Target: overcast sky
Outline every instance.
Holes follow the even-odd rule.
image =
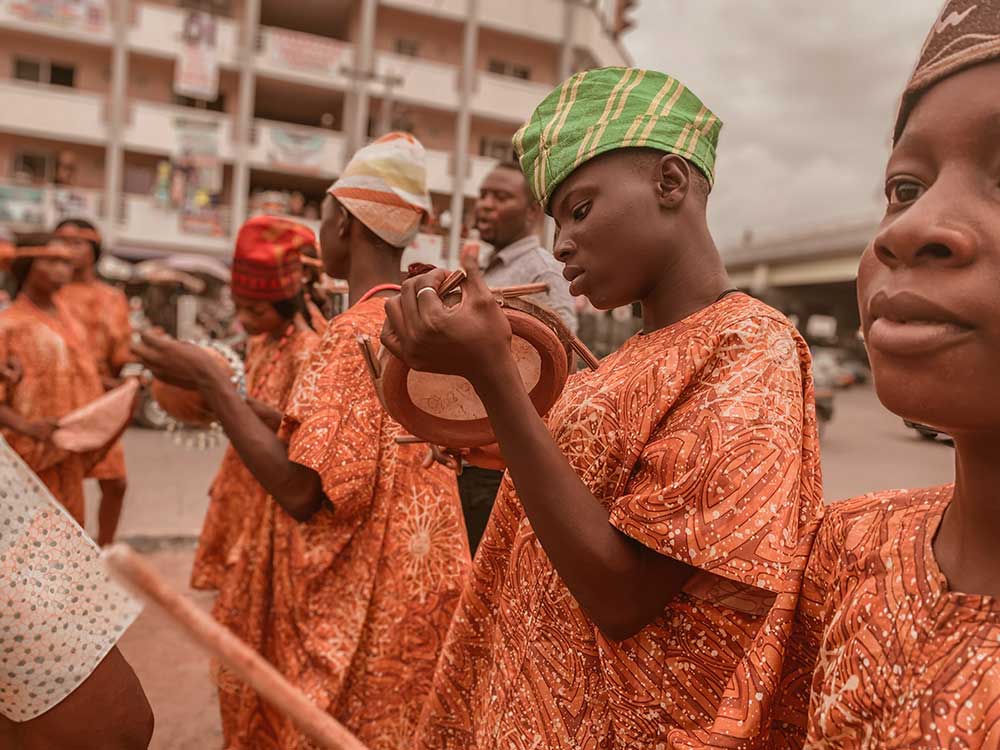
[[[836,0],[640,0],[636,26],[624,39],[637,65],[665,71],[685,82],[724,121],[719,150],[716,187],[710,201],[710,224],[722,249],[739,241],[746,227],[761,235],[880,215],[882,177],[897,100],[942,0]]]

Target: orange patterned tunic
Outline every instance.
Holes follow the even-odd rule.
[[[289,458],[319,472],[328,501],[309,522],[297,524],[269,503],[274,525],[256,533],[228,580],[215,612],[221,621],[237,630],[316,703],[348,727],[371,750],[399,750],[410,746],[413,730],[429,688],[441,646],[471,562],[454,474],[441,467],[421,468],[424,450],[417,446],[396,446],[394,439],[401,429],[382,410],[355,338],[361,333],[377,338],[384,322],[384,299],[365,300],[330,321],[324,337],[296,382],[281,433],[290,439]],[[236,708],[238,718],[225,728],[227,749],[305,750],[312,747],[285,718],[274,714],[249,691],[222,699]],[[242,581],[243,592],[228,583],[236,577]]]
[[[219,589],[223,583],[234,545],[242,537],[244,542],[267,525],[272,501],[244,464],[231,445],[225,452],[221,466],[209,490],[209,504],[192,570],[191,587],[198,589]],[[249,340],[246,355],[246,382],[248,395],[284,413],[297,374],[319,341],[318,335],[301,323],[277,341],[262,335]]]
[[[99,397],[103,391],[96,363],[88,346],[83,328],[63,303],[56,301],[57,315],[41,311],[22,294],[17,296],[11,306],[0,313],[0,363],[13,356],[20,364],[24,373],[17,385],[0,385],[0,401],[30,420],[55,420]],[[68,453],[49,443],[43,443],[10,430],[3,430],[3,436],[81,526],[85,519],[84,477],[107,452],[81,454]]]
[[[808,351],[788,321],[770,308],[744,295],[732,295],[668,328],[630,339],[595,371],[576,374],[546,419],[554,438],[587,486],[610,511],[610,523],[641,543],[699,570],[660,616],[633,638],[617,643],[602,636],[562,582],[534,534],[509,475],[504,481],[447,641],[416,744],[423,750],[596,750],[681,747],[763,748],[769,723],[770,700],[780,674],[801,575],[821,501],[820,470]]]
[[[125,363],[131,360],[131,329],[128,300],[124,293],[115,287],[95,279],[88,281],[71,283],[60,290],[58,298],[70,308],[74,316],[82,325],[102,378],[115,377]],[[124,479],[126,475],[124,448],[119,440],[109,451],[105,459],[91,470],[87,476],[99,479]]]
[[[953,496],[953,485],[928,489],[885,492],[845,501],[830,508],[819,533],[806,572],[783,688],[780,731],[774,747],[837,750],[959,750],[1000,748],[1000,604],[990,597],[952,593],[935,560],[932,544],[938,525]]]

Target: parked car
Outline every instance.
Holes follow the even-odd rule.
[[[940,440],[947,443],[953,443],[952,439],[948,434],[934,428],[908,420],[904,420],[905,426],[916,431],[922,438],[932,441]]]
[[[831,387],[840,388],[845,388],[858,383],[868,382],[870,375],[867,365],[854,358],[845,350],[840,348],[827,346],[812,346],[813,364],[813,372],[819,374]]]
[[[838,372],[836,368],[830,366],[829,359],[825,357],[820,357],[820,366],[816,366],[817,361],[814,350],[813,368],[814,386],[814,396],[818,426],[821,437],[825,432],[827,425],[831,422],[834,414],[834,403],[835,389],[837,385]]]

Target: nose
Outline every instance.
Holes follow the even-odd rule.
[[[484,209],[493,209],[495,206],[495,200],[489,192],[484,194],[480,195],[476,202],[476,210],[480,211]]]
[[[917,266],[956,267],[971,263],[976,255],[978,243],[973,227],[975,223],[962,215],[964,204],[944,198],[947,187],[935,185],[909,207],[885,224],[873,240],[873,250],[876,258],[884,265],[892,269]]]
[[[553,245],[553,254],[556,259],[566,265],[576,252],[576,247],[570,236],[557,231]]]

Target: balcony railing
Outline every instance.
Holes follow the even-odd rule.
[[[31,232],[51,230],[60,220],[73,216],[89,218],[100,224],[103,213],[103,192],[98,190],[64,186],[45,185],[41,186],[2,180],[0,184],[0,223],[17,231]]]
[[[54,138],[68,138],[81,143],[100,144],[105,141],[106,133],[104,97],[61,87],[14,81],[0,81],[0,130],[30,136]]]

